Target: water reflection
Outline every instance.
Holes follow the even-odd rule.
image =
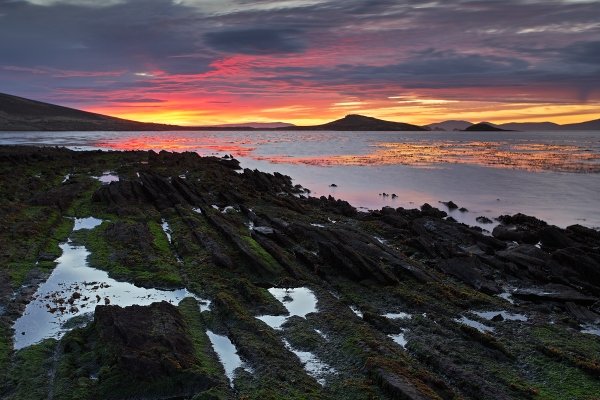
[[[506,311],[471,311],[476,315],[487,320],[493,320],[499,316],[501,316],[502,320],[517,321],[526,321],[528,320],[527,316],[523,314],[513,313]]]
[[[286,348],[297,356],[306,372],[318,382],[323,387],[326,383],[326,378],[337,373],[335,369],[317,357],[314,353],[306,351],[302,351],[294,348],[287,340],[282,340]]]
[[[406,348],[407,342],[406,337],[405,339],[404,333],[400,333],[396,334],[392,334],[388,335],[394,342],[403,348]]]
[[[486,325],[476,321],[463,316],[459,319],[455,319],[455,321],[468,326],[474,328],[483,333],[489,333],[494,331],[494,328],[490,327]]]
[[[220,135],[213,135],[209,133],[194,135],[190,135],[189,132],[179,132],[175,134],[168,132],[160,134],[153,133],[137,135],[133,137],[109,138],[104,138],[95,143],[95,147],[118,150],[150,150],[159,151],[163,150],[176,152],[193,151],[200,153],[202,155],[231,154],[237,157],[249,156],[256,148],[256,142],[250,137],[233,140],[227,138]],[[263,144],[269,141],[261,141]]]
[[[75,218],[74,220],[74,224],[73,231],[76,231],[82,229],[92,229],[100,225],[103,221],[99,219],[92,217],[88,217],[84,218]]]
[[[277,163],[305,164],[323,166],[336,166],[403,165],[432,168],[441,163],[478,165],[490,167],[517,169],[532,171],[546,171],[592,173],[600,172],[600,152],[594,151],[582,146],[562,144],[563,145],[535,143],[513,143],[506,141],[487,142],[483,141],[472,141],[466,142],[449,140],[436,142],[428,141],[402,142],[380,142],[372,145],[373,151],[366,154],[351,154],[302,157],[283,155],[260,156],[255,158]]]
[[[274,316],[270,315],[258,316],[256,318],[261,320],[274,329],[280,329],[283,324],[292,316],[306,317],[307,313],[317,312],[317,299],[313,292],[310,289],[301,287],[301,288],[286,289],[278,288],[270,288],[269,290],[270,294],[283,304],[290,315],[284,316]]]
[[[86,259],[90,253],[82,246],[76,246],[71,243],[60,244],[62,255],[56,260],[58,264],[46,282],[40,285],[31,302],[27,305],[23,315],[14,323],[14,348],[18,349],[29,346],[47,338],[60,338],[74,326],[68,322],[74,318],[92,314],[96,306],[108,304],[124,307],[134,305],[148,305],[155,302],[166,301],[177,304],[186,297],[194,297],[204,305],[208,302],[198,298],[186,289],[181,289],[172,291],[142,288],[127,282],[119,282],[109,277],[107,272],[88,267]]]
[[[117,182],[120,180],[118,175],[112,172],[108,171],[107,171],[102,174],[102,175],[95,177],[94,178],[98,180],[104,184],[109,184],[112,182]]]
[[[353,206],[375,209],[385,206],[415,208],[426,202],[434,205],[450,199],[469,209],[470,213],[450,212],[451,216],[460,222],[488,229],[493,227],[479,224],[475,217],[485,216],[491,219],[500,215],[520,212],[540,218],[562,227],[577,223],[590,227],[600,227],[600,219],[596,199],[600,189],[600,133],[594,131],[548,132],[307,132],[253,130],[249,131],[145,132],[5,132],[0,139],[0,144],[60,145],[79,150],[149,150],[192,151],[202,155],[222,156],[230,153],[240,160],[242,167],[289,175],[299,184],[310,189],[313,196],[329,195],[349,201]],[[377,196],[381,192],[396,193],[399,198]]]
[[[231,386],[233,386],[233,382],[235,374],[235,370],[243,366],[243,363],[237,352],[237,350],[235,346],[227,336],[220,335],[216,334],[209,330],[208,329],[207,334],[216,353],[224,368],[227,377]]]

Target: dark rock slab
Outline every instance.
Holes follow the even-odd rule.
[[[110,375],[118,374],[122,376],[116,386],[127,386],[143,393],[143,388],[135,389],[135,385],[143,385],[145,381],[149,386],[164,381],[169,390],[170,396],[189,396],[219,385],[216,381],[200,372],[199,363],[185,320],[176,307],[166,302],[161,302],[146,306],[132,306],[123,308],[116,306],[97,306],[93,325],[98,335],[98,344],[105,355],[102,362],[112,364]],[[109,378],[101,373],[100,380]],[[114,389],[117,394],[120,389]]]
[[[549,284],[542,287],[534,288],[527,288],[517,289],[512,292],[512,296],[522,299],[532,301],[552,301],[565,303],[569,302],[577,304],[591,305],[597,301],[597,297],[588,296],[570,287],[558,284]]]

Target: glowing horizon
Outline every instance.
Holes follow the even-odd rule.
[[[188,108],[178,106],[170,107],[167,100],[165,104],[149,110],[132,111],[136,107],[129,105],[121,108],[117,105],[84,107],[82,110],[140,122],[157,123],[184,126],[211,126],[256,123],[288,123],[296,125],[316,125],[330,122],[350,114],[358,114],[390,121],[401,122],[422,126],[452,120],[464,120],[475,123],[480,122],[490,122],[499,124],[517,122],[550,122],[560,124],[578,123],[600,118],[600,105],[561,105],[527,104],[518,109],[500,110],[492,110],[495,104],[479,103],[479,107],[488,111],[471,111],[476,104],[469,102],[469,110],[460,111],[461,102],[456,102],[455,107],[446,112],[441,107],[433,112],[428,108],[421,109],[417,106],[402,110],[406,115],[397,116],[390,111],[393,107],[370,108],[366,107],[349,107],[342,110],[334,107],[326,112],[321,111],[320,117],[294,116],[296,108],[314,109],[310,106],[297,105],[283,106],[279,112],[274,112],[270,109],[251,111],[256,114],[226,110],[221,111],[207,110],[197,112],[193,105]]]

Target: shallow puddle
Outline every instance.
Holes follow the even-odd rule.
[[[287,349],[292,352],[298,357],[306,372],[317,381],[320,385],[324,386],[326,383],[326,377],[331,375],[336,374],[336,370],[332,367],[318,358],[316,355],[310,352],[297,350],[290,345],[290,343],[284,340],[284,344]]]
[[[256,318],[264,322],[265,323],[270,327],[274,329],[281,329],[281,326],[285,323],[288,318],[288,316],[276,316],[264,315],[262,316],[257,316]]]
[[[528,317],[522,314],[512,313],[505,311],[488,311],[484,312],[476,311],[472,311],[472,313],[478,316],[487,320],[492,320],[495,316],[500,315],[502,316],[504,320],[517,321],[527,321]]]
[[[112,182],[117,182],[120,180],[118,175],[117,174],[113,172],[107,171],[102,174],[102,175],[94,177],[94,178],[98,180],[104,184],[109,184]]]
[[[283,304],[290,315],[284,316],[269,316],[271,315],[257,316],[256,318],[264,322],[272,328],[279,330],[284,323],[292,316],[297,316],[305,318],[308,313],[317,312],[317,298],[311,290],[304,287],[291,289],[273,288],[269,289],[270,294]],[[335,370],[330,366],[322,361],[311,352],[297,350],[291,346],[287,340],[283,339],[284,346],[296,355],[300,360],[304,368],[309,375],[316,379],[319,384],[325,385],[325,376],[335,373]],[[327,336],[318,330],[315,330],[320,336],[327,340]]]
[[[494,328],[490,327],[486,325],[463,316],[459,319],[455,319],[455,321],[465,325],[469,326],[478,330],[483,333],[489,333],[494,331]]]
[[[325,333],[318,329],[315,329],[315,332],[324,339],[324,340],[329,341],[329,338]]]
[[[235,370],[238,368],[243,367],[243,363],[237,352],[237,350],[235,346],[227,336],[216,334],[209,330],[208,329],[207,334],[217,355],[225,370],[225,372],[231,386],[233,387],[233,382],[235,374]],[[249,369],[245,369],[250,372]]]
[[[385,318],[392,319],[408,319],[412,318],[412,315],[404,312],[399,312],[397,313],[387,313],[383,315]]]
[[[194,297],[202,304],[201,309],[207,309],[210,303],[190,293],[187,289],[169,290],[150,289],[139,287],[127,282],[119,282],[109,277],[107,272],[92,268],[87,265],[88,250],[82,246],[76,246],[69,242],[61,244],[62,255],[56,260],[57,265],[47,280],[39,286],[32,300],[27,306],[23,314],[14,324],[14,348],[19,349],[29,346],[47,338],[59,339],[68,331],[73,328],[73,321],[69,322],[74,316],[80,319],[85,315],[92,315],[97,305],[111,304],[123,307],[133,305],[148,305],[155,302],[165,301],[176,304],[187,297]]]
[[[74,221],[74,226],[73,231],[76,231],[82,229],[93,229],[98,226],[102,224],[103,220],[92,217],[88,217],[86,218],[75,218]]]
[[[585,325],[581,331],[582,333],[589,334],[593,335],[600,336],[600,327],[591,325]]]
[[[360,318],[363,318],[363,313],[355,306],[349,306],[352,312]]]
[[[512,297],[512,293],[507,291],[508,292],[504,292],[497,295],[497,297],[499,297],[507,301],[512,304],[514,304],[514,301]]]
[[[407,342],[406,337],[405,339],[404,333],[400,333],[396,334],[392,334],[388,335],[394,342],[403,348],[406,348]]]
[[[380,244],[385,245],[387,245],[387,240],[386,240],[382,238],[377,236],[373,236],[373,238],[377,240]]]
[[[280,329],[287,319],[293,316],[305,317],[309,313],[317,311],[317,298],[309,288],[300,288],[287,289],[275,288],[269,289],[270,294],[283,304],[290,315],[284,316],[273,316],[269,315],[259,316],[256,317],[274,329]]]
[[[254,226],[250,229],[265,235],[269,235],[274,233],[274,229],[270,227],[266,226]]]
[[[168,223],[166,220],[162,219],[161,222],[161,226],[164,232],[167,237],[169,243],[172,243],[172,238],[171,234],[172,232]]]

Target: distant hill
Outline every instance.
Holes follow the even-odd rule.
[[[600,130],[600,118],[595,120],[587,121],[579,123],[565,124],[562,125],[550,122],[521,122],[515,123],[516,122],[494,125],[503,129],[521,131],[555,131],[559,130],[563,131],[574,130]]]
[[[569,124],[561,125],[561,129],[566,130],[600,130],[600,119],[595,119],[597,120],[594,120],[578,123]]]
[[[193,127],[139,122],[93,113],[0,93],[0,131],[125,131],[148,130],[158,131],[177,130],[251,130],[255,129],[276,130],[323,130],[346,131],[421,131],[426,129],[415,125],[389,121],[358,115],[349,115],[341,119],[326,124],[311,126],[297,126],[283,122],[269,123],[228,124],[226,125]]]
[[[342,131],[423,131],[428,130],[422,127],[410,124],[383,120],[375,118],[354,114],[346,116],[343,118],[321,125],[307,126],[297,126],[285,129],[296,130],[319,130]]]
[[[505,129],[503,129],[493,125],[491,123],[485,122],[479,122],[481,123],[474,124],[464,129],[464,131],[508,131]]]
[[[496,124],[489,122],[482,122],[485,124],[505,130],[514,131],[550,131],[585,130],[600,130],[600,119],[578,123],[561,125],[551,122],[513,122],[500,124]],[[426,125],[425,128],[436,131],[436,130],[447,131],[463,131],[473,124],[467,121],[455,120],[449,120],[441,122]]]
[[[441,122],[430,124],[425,126],[425,128],[429,128],[430,130],[437,131],[461,131],[474,124],[472,122],[461,120],[449,120]]]
[[[144,130],[173,130],[179,127],[169,125],[137,122],[74,109],[31,100],[15,96],[0,93],[0,131],[66,131],[70,130],[83,131],[121,131]]]
[[[0,131],[136,131],[141,130],[158,131],[181,130],[255,130],[320,130],[343,131],[415,131],[438,130],[491,131],[514,130],[520,131],[569,130],[600,130],[600,119],[573,124],[559,125],[551,122],[533,123],[509,123],[498,125],[487,122],[472,125],[469,121],[452,120],[431,124],[423,127],[400,122],[388,121],[362,115],[352,114],[325,124],[309,126],[296,126],[285,122],[262,123],[254,122],[239,124],[228,124],[216,126],[184,126],[138,122],[79,110],[0,93]]]
[[[499,124],[496,126],[506,130],[523,131],[545,131],[560,130],[565,129],[560,125],[555,123],[549,122],[531,122],[517,123],[514,122],[510,123]]]

